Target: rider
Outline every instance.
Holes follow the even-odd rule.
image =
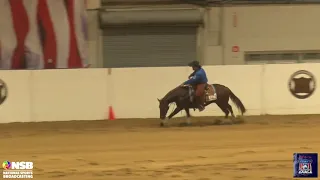
[[[190,68],[191,66],[194,71],[193,73],[189,75],[189,80],[185,81],[182,85],[196,85],[196,102],[198,106],[199,111],[203,111],[205,109],[204,104],[204,96],[203,96],[205,89],[205,87],[208,81],[206,74],[206,73],[198,61],[193,61],[187,65],[189,66]]]

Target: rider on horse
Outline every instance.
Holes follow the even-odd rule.
[[[197,60],[192,62],[187,65],[193,68],[192,69],[195,71],[193,73],[189,75],[189,80],[185,81],[181,86],[188,85],[196,86],[196,94],[195,92],[196,98],[196,102],[198,106],[199,111],[203,111],[205,109],[204,104],[204,97],[205,87],[208,81],[206,74],[206,73]]]

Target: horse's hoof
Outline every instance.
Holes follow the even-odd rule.
[[[164,127],[164,123],[162,121],[160,124],[160,127]]]
[[[235,117],[231,117],[230,119],[233,124],[236,120],[236,118]]]
[[[216,119],[213,121],[213,125],[220,125],[224,122],[220,119]]]

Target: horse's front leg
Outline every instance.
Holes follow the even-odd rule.
[[[176,107],[172,113],[168,116],[168,119],[170,119],[174,116],[183,109],[180,107]]]
[[[183,109],[179,107],[176,107],[174,111],[168,116],[168,118],[161,121],[160,126],[163,126],[167,124],[168,120],[172,118],[174,116]]]
[[[167,116],[169,117],[161,121],[160,126],[163,126],[167,124],[169,119],[170,119],[174,116],[183,109],[179,107],[176,107],[176,110],[175,108],[169,116]]]

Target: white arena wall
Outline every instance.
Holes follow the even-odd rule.
[[[157,98],[162,98],[167,92],[183,82],[191,72],[189,67],[170,67],[166,68],[130,68],[108,69],[78,69],[58,70],[0,71],[0,79],[6,83],[8,88],[8,97],[0,106],[0,123],[17,122],[52,121],[79,120],[89,120],[106,119],[109,105],[113,106],[117,118],[159,118],[159,111]],[[316,89],[313,95],[306,99],[297,99],[290,92],[288,88],[288,82],[291,75],[298,70],[307,70],[314,74],[317,84],[319,84],[320,70],[320,64],[311,64],[256,65],[204,66],[211,83],[219,83],[227,86],[240,98],[248,110],[247,115],[276,114],[320,114],[320,92]],[[210,116],[223,115],[219,108],[214,104],[203,112],[191,112],[196,116]],[[183,112],[178,116],[184,116]]]

